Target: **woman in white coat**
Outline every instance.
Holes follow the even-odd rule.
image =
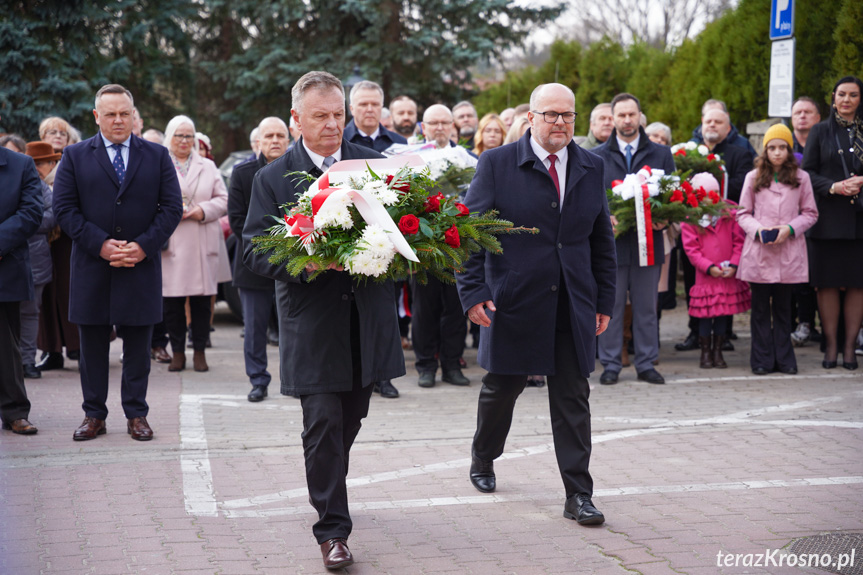
[[[211,160],[202,157],[196,152],[195,125],[187,116],[177,116],[170,121],[165,130],[165,143],[175,164],[183,198],[184,216],[162,253],[162,276],[164,317],[173,353],[169,371],[181,371],[186,367],[185,351],[186,324],[185,303],[188,297],[191,320],[191,338],[194,352],[193,363],[195,371],[208,371],[205,349],[209,331],[211,308],[211,296],[217,293],[218,284],[231,279],[231,271],[219,218],[227,212],[227,192],[217,167]]]

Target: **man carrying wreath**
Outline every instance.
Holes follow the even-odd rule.
[[[555,451],[566,494],[563,516],[585,525],[603,524],[604,516],[592,503],[593,482],[588,469],[591,449],[588,377],[594,366],[596,336],[606,329],[614,302],[616,261],[613,235],[604,185],[602,159],[578,147],[572,140],[576,101],[570,88],[560,84],[538,85],[531,95],[530,128],[518,142],[483,152],[465,201],[472,214],[495,210],[514,225],[539,228],[538,235],[501,235],[502,254],[476,253],[456,278],[462,306],[469,319],[481,327],[478,361],[487,372],[478,400],[477,429],[473,441],[470,480],[480,492],[492,492],[497,488],[493,460],[502,455],[516,400],[526,386],[528,375],[547,375],[550,410]]]
[[[342,138],[345,124],[345,94],[341,82],[328,72],[312,71],[300,78],[292,89],[292,117],[301,130],[301,139],[282,156],[256,172],[248,214],[243,232],[244,262],[253,272],[275,279],[280,328],[281,393],[300,396],[303,413],[303,441],[307,482],[311,503],[320,515],[312,530],[321,548],[324,565],[329,569],[339,569],[354,563],[346,542],[353,526],[348,508],[346,481],[351,446],[368,411],[373,382],[398,378],[406,373],[400,340],[393,282],[357,281],[339,266],[331,265],[327,271],[308,283],[305,271],[301,277],[291,277],[282,265],[270,264],[268,253],[255,253],[252,238],[265,235],[275,221],[269,216],[285,217],[279,206],[296,201],[305,190],[304,180],[290,173],[303,171],[317,177],[339,160],[382,158],[376,151],[349,143]]]

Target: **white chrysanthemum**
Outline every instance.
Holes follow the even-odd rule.
[[[701,145],[697,146],[697,150],[701,155],[705,156],[709,154],[709,150],[706,145]]]
[[[364,229],[362,236],[361,241],[365,248],[377,257],[384,258],[389,258],[394,251],[394,246],[384,230],[378,224],[371,224]]]
[[[399,200],[399,196],[395,190],[386,187],[376,193],[376,197],[384,206],[388,206],[396,204]]]
[[[327,201],[319,210],[314,219],[315,229],[323,229],[329,227],[337,226],[343,229],[350,229],[353,225],[353,221],[347,205],[341,202],[333,202]]]
[[[689,141],[690,142],[686,142],[685,147],[686,150],[694,150],[697,148],[697,144],[695,142]]]
[[[387,187],[385,182],[381,180],[372,180],[364,184],[362,190],[370,192],[376,196],[382,189],[386,189]]]
[[[675,153],[681,149],[682,149],[683,146],[684,145],[679,143],[672,146],[670,149],[672,153]]]

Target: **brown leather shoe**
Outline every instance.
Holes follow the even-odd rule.
[[[171,363],[172,359],[171,355],[168,353],[164,347],[155,347],[151,349],[151,359],[156,361],[157,363],[161,363],[166,364]]]
[[[148,423],[145,417],[136,417],[127,420],[127,430],[128,432],[134,440],[143,441],[147,441],[153,439],[153,432]]]
[[[320,545],[323,558],[323,562],[325,567],[332,570],[339,569],[352,565],[354,561],[345,539],[341,538],[334,538],[325,542]]]
[[[195,350],[193,356],[193,367],[196,372],[204,372],[208,371],[208,366],[206,361],[205,352],[204,350]]]
[[[167,371],[174,372],[178,372],[184,370],[186,362],[185,352],[175,352],[172,358],[169,366]]]
[[[99,435],[106,434],[106,429],[105,420],[101,420],[87,416],[73,434],[73,440],[79,441],[95,439]]]
[[[35,435],[39,430],[34,426],[25,418],[21,418],[10,422],[2,421],[2,429],[11,431],[14,433],[24,435]]]

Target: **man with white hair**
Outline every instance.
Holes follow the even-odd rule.
[[[376,82],[362,81],[353,86],[350,93],[350,109],[353,119],[345,126],[344,135],[346,141],[382,152],[394,144],[406,144],[408,140],[400,135],[385,128],[381,123],[384,98],[384,91]]]
[[[242,233],[249,207],[255,174],[263,167],[282,156],[286,152],[288,144],[288,128],[284,121],[277,117],[266,117],[258,126],[260,153],[256,159],[238,164],[232,171],[228,194],[228,213],[230,227],[238,242],[233,264],[233,285],[239,289],[243,312],[244,330],[243,350],[246,374],[249,378],[252,388],[247,397],[250,402],[259,402],[267,397],[271,376],[267,369],[267,330],[274,303],[275,282],[270,278],[256,274],[244,265],[242,255],[245,248]]]
[[[252,150],[254,157],[257,157],[260,151],[259,136],[260,132],[258,126],[251,131],[249,138],[250,146]]]
[[[582,148],[590,150],[599,146],[606,142],[614,129],[614,124],[611,103],[600,103],[592,109],[590,116],[589,133],[585,142],[581,144]]]
[[[455,127],[458,132],[458,143],[471,150],[475,147],[474,143],[474,139],[478,126],[479,121],[477,112],[474,106],[468,101],[461,101],[454,106],[452,110],[453,118]]]

